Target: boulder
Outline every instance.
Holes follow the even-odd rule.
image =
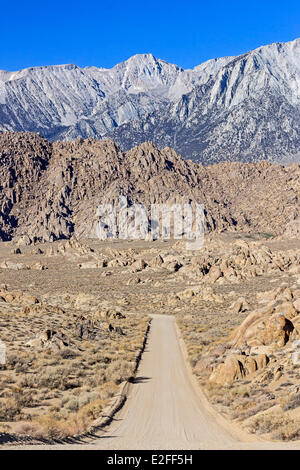
[[[291,319],[297,315],[297,311],[292,301],[286,301],[281,303],[275,307],[274,313],[279,313],[290,319]]]
[[[164,261],[161,255],[159,255],[155,256],[149,263],[149,266],[152,267],[158,267],[163,266],[161,265],[165,262]]]
[[[210,381],[223,386],[228,386],[232,384],[235,380],[241,379],[262,369],[268,365],[269,359],[264,353],[260,355],[253,356],[239,355],[230,355],[225,359],[224,363],[220,364],[215,368],[210,377],[209,380]]]
[[[169,272],[174,273],[178,271],[182,266],[182,264],[180,262],[176,261],[168,261],[170,262],[165,262],[164,266]]]
[[[8,261],[5,261],[0,264],[0,268],[4,269],[21,270],[26,270],[30,268],[23,263],[16,263],[12,261],[6,260]]]
[[[249,346],[271,345],[281,347],[285,345],[294,329],[293,323],[283,315],[278,313],[273,314],[274,308],[270,307],[267,309],[263,309],[260,311],[253,312],[249,314],[239,327],[234,331],[232,344],[238,347],[245,344]]]
[[[237,274],[236,271],[231,267],[229,267],[225,269],[223,274],[226,279],[231,280],[235,280],[236,276],[237,278]]]
[[[22,254],[21,250],[19,249],[21,248],[15,248],[11,250],[11,253],[14,254]]]
[[[300,298],[299,298],[293,302],[293,305],[295,309],[299,314],[300,310]]]
[[[16,243],[17,246],[27,246],[31,244],[32,243],[32,239],[27,235],[22,235],[24,236],[20,236]]]
[[[97,269],[98,267],[98,263],[94,261],[87,261],[89,262],[85,262],[81,263],[78,265],[79,269]]]
[[[147,263],[142,259],[137,259],[136,261],[135,259],[131,266],[131,272],[138,272],[143,270],[147,267]]]
[[[230,306],[230,310],[232,310],[232,312],[237,314],[238,313],[247,310],[249,306],[245,299],[245,298],[242,297],[238,299]]]
[[[61,350],[69,346],[69,341],[65,334],[57,332],[51,329],[48,329],[38,334],[33,338],[28,341],[25,345],[29,347],[48,349],[54,352]]]
[[[209,272],[207,276],[206,277],[209,282],[213,283],[217,281],[223,274],[219,266],[212,266],[212,267]]]
[[[212,373],[208,381],[224,386],[228,386],[232,384],[235,380],[243,378],[246,374],[243,364],[241,356],[228,356],[225,360],[225,362],[217,366]]]
[[[34,264],[30,267],[30,269],[35,270],[45,270],[49,268],[45,265],[42,265],[42,264],[38,262]]]

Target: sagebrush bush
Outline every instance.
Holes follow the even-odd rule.
[[[272,437],[284,440],[288,440],[295,439],[300,436],[300,419],[293,419],[289,416],[285,414],[281,413],[267,413],[256,416],[252,419],[249,430],[253,433],[261,434],[265,434],[272,433]]]
[[[21,410],[21,406],[15,398],[11,398],[0,402],[0,421],[14,421],[19,414],[20,416]]]
[[[288,401],[283,408],[285,410],[283,411],[292,410],[300,406],[300,394],[298,393],[299,394],[290,397]]]

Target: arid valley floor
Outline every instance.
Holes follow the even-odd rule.
[[[103,241],[88,239],[29,244],[3,241],[0,245],[0,337],[7,347],[7,364],[0,369],[0,443],[2,448],[21,447],[27,444],[33,448],[56,445],[100,448],[195,448],[300,448],[300,243],[297,238],[274,237],[263,233],[227,233],[206,235],[204,247],[198,251],[186,251],[184,241]],[[127,398],[124,406],[110,425],[102,430],[101,425],[121,391]],[[120,438],[115,440],[101,439],[104,433]]]

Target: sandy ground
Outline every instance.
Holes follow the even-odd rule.
[[[67,450],[80,449],[108,450],[161,449],[300,449],[300,442],[282,443],[268,443],[240,431],[217,415],[203,397],[191,375],[190,370],[185,361],[185,356],[173,316],[154,315],[148,341],[135,383],[131,387],[128,400],[122,410],[118,413],[110,426],[90,443],[59,445],[20,445],[12,447],[16,449],[63,449]],[[4,445],[0,448],[12,448]]]

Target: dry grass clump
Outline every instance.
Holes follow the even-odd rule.
[[[21,434],[25,434],[38,439],[43,439],[58,440],[86,432],[89,426],[89,421],[85,422],[83,418],[80,419],[77,415],[70,416],[67,420],[58,415],[49,415],[40,416],[31,422],[24,423],[16,430]]]
[[[23,417],[22,409],[25,407],[35,407],[36,403],[33,393],[30,391],[26,391],[19,387],[14,387],[10,389],[6,388],[2,394],[2,398],[0,398],[0,422],[11,421],[17,421]]]
[[[242,384],[235,386],[229,386],[225,387],[211,382],[207,382],[202,384],[206,393],[211,402],[218,406],[222,413],[233,419],[242,420],[266,408],[255,395],[253,388],[246,384]],[[273,406],[274,402],[268,403],[267,407]]]
[[[35,438],[46,438],[52,440],[57,440],[62,439],[87,432],[93,422],[100,417],[102,412],[107,405],[107,401],[98,397],[96,393],[92,393],[78,397],[70,397],[66,400],[62,401],[63,410],[57,410],[49,414],[41,415],[26,423],[24,423],[17,429],[21,433],[25,433]]]
[[[287,414],[282,413],[268,412],[270,413],[260,414],[252,419],[248,429],[250,432],[260,434],[271,434],[271,437],[275,439],[286,440],[296,440],[300,438],[300,419],[298,418],[293,419]]]
[[[116,360],[111,363],[107,368],[106,373],[106,377],[110,379],[112,381],[117,385],[123,382],[124,381],[128,380],[132,377],[134,373],[135,363],[133,362],[124,362],[124,360]]]
[[[20,403],[14,398],[10,398],[0,402],[0,421],[15,421],[18,416],[20,416],[21,410],[22,408]]]
[[[60,390],[64,391],[70,388],[75,388],[76,386],[80,386],[80,382],[76,380],[76,383],[69,378],[72,377],[72,369],[68,367],[48,367],[39,373],[36,378],[35,384],[37,388],[41,387],[50,390]]]
[[[287,402],[286,403],[283,408],[284,410],[285,411],[292,410],[298,407],[300,407],[300,393],[297,394],[289,397]]]

